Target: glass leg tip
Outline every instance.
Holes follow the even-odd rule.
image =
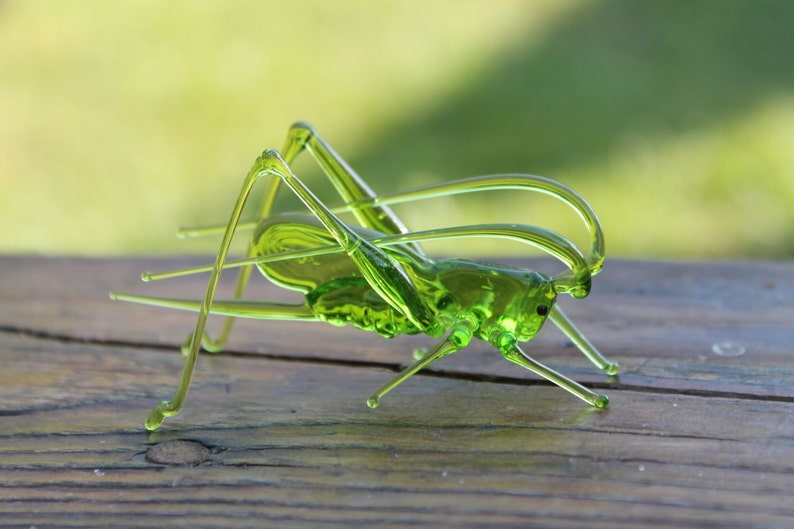
[[[602,394],[597,396],[593,403],[594,406],[599,409],[603,409],[607,407],[609,403],[609,397],[606,395]]]
[[[151,411],[145,422],[145,426],[147,430],[152,431],[157,429],[162,423],[166,415],[163,410],[170,408],[170,402],[166,401],[163,401]]]

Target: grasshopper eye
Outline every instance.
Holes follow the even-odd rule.
[[[545,316],[547,315],[549,311],[548,306],[544,305],[538,305],[536,309],[536,311],[537,315],[541,316]]]

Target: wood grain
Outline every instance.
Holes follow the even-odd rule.
[[[363,404],[371,392],[409,361],[412,348],[433,343],[422,336],[386,340],[360,331],[315,324],[240,322],[226,353],[201,356],[185,410],[151,434],[141,424],[153,403],[171,396],[183,361],[176,347],[193,324],[193,315],[108,301],[109,289],[200,297],[205,276],[141,285],[136,279],[143,269],[163,270],[196,263],[182,259],[48,259],[36,257],[0,257],[0,525],[24,527],[450,527],[473,528],[578,527],[794,527],[794,363],[792,357],[794,310],[794,265],[786,263],[655,263],[610,261],[587,301],[564,300],[568,314],[602,351],[622,364],[620,379],[608,382],[556,331],[548,327],[528,348],[536,358],[611,396],[610,408],[600,413],[505,361],[483,343],[444,359],[388,395],[374,412]],[[282,300],[285,293],[258,283],[252,295]]]

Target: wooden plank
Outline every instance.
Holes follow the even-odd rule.
[[[588,408],[562,391],[515,370],[484,346],[446,358],[434,373],[414,377],[386,398],[378,410],[368,410],[363,401],[404,362],[419,339],[387,341],[359,332],[318,325],[285,328],[262,321],[239,326],[229,354],[201,356],[186,410],[150,434],[140,424],[153,403],[171,395],[183,359],[174,348],[191,324],[192,316],[105,301],[109,288],[136,288],[130,278],[146,266],[140,260],[59,260],[0,257],[0,410],[0,525],[27,527],[463,527],[790,527],[794,522],[794,429],[791,366],[794,266],[786,264],[668,264],[615,262],[598,278],[592,299],[566,305],[570,314],[603,350],[618,359],[627,371],[608,390],[613,402],[603,413]],[[558,334],[548,332],[533,349],[538,358],[582,380],[608,385]],[[745,348],[741,356],[724,356],[713,352],[712,345],[725,342]],[[194,291],[202,282],[195,278],[157,288]]]
[[[585,300],[561,299],[561,303],[580,328],[605,354],[621,363],[620,383],[623,387],[712,393],[743,394],[786,399],[794,396],[794,365],[791,361],[794,284],[794,265],[787,263],[718,264],[650,263],[611,260],[603,273],[595,278],[594,292]],[[201,298],[207,277],[202,275],[141,285],[138,278],[142,270],[165,270],[206,262],[201,260],[146,259],[102,260],[40,260],[8,257],[0,259],[0,289],[6,302],[0,306],[0,322],[8,328],[50,333],[81,339],[178,347],[195,321],[193,314],[108,301],[107,294],[112,289],[170,296]],[[391,341],[351,328],[331,328],[325,324],[239,321],[229,344],[228,351],[282,357],[382,363],[395,368],[410,361],[412,349],[434,343],[423,337],[400,337]],[[536,358],[588,384],[603,384],[605,378],[550,324],[527,347]],[[434,368],[453,374],[464,373],[498,377],[527,378],[523,371],[508,363],[487,344],[475,343],[462,352],[445,359]],[[295,297],[260,280],[252,282],[251,298],[286,300]],[[527,266],[547,267],[548,261],[531,261]],[[225,276],[227,291],[233,275]],[[42,281],[56,273],[57,281]]]

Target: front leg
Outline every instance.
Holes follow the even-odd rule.
[[[548,367],[532,358],[519,348],[513,337],[505,337],[498,345],[501,353],[505,359],[529,370],[573,394],[596,408],[605,408],[608,404],[610,399],[605,395],[595,393],[577,382]]]

